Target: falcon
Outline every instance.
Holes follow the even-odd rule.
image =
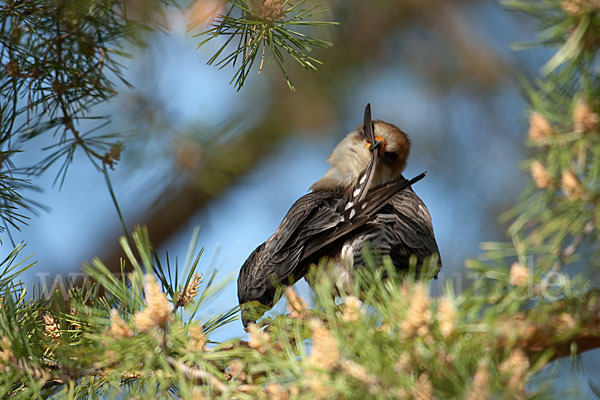
[[[328,256],[327,271],[341,291],[349,292],[353,282],[354,269],[364,267],[363,250],[367,245],[376,255],[389,256],[398,271],[408,271],[411,257],[416,257],[418,270],[426,261],[433,260],[435,277],[442,265],[428,209],[410,186],[424,177],[424,173],[410,180],[405,179],[402,173],[406,166],[411,144],[408,136],[396,126],[380,120],[372,120],[370,105],[366,105],[364,123],[339,142],[328,159],[330,170],[310,187],[311,191],[295,202],[273,235],[253,251],[241,268],[238,279],[238,295],[244,327],[255,321],[257,309],[266,310],[277,301],[277,286],[292,285],[306,275],[311,264],[317,264],[322,257]]]

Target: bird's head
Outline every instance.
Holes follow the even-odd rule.
[[[371,158],[373,144],[370,140],[363,124],[349,134],[337,145],[327,160],[331,167],[327,174],[313,185],[310,189],[317,190],[329,190],[341,188],[346,188],[355,183],[358,176],[368,164]],[[374,120],[373,124],[375,140],[377,142],[376,149],[380,161],[373,182],[373,186],[385,183],[400,177],[406,165],[410,150],[410,139],[402,130],[391,124],[380,120]]]
[[[410,139],[405,133],[395,126],[386,122],[379,120],[373,121],[375,141],[380,143],[379,147],[375,150],[379,152],[381,161],[380,168],[384,169],[382,178],[388,177],[390,179],[385,179],[382,183],[399,177],[405,168],[410,151]],[[370,150],[373,145],[364,133],[364,126],[360,130],[362,138],[365,142],[365,147]]]

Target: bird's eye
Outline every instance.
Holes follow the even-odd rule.
[[[382,158],[382,161],[387,164],[392,164],[398,160],[398,154],[394,152],[385,152]]]

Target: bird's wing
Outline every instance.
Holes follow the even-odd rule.
[[[330,247],[345,240],[350,237],[355,235],[358,230],[374,218],[380,210],[390,202],[392,198],[405,191],[410,190],[410,186],[425,177],[425,172],[410,180],[403,179],[403,177],[396,181],[376,187],[370,190],[365,198],[360,202],[352,207],[357,211],[350,220],[344,219],[345,220],[333,226],[317,238],[315,238],[305,246],[300,266],[307,270],[307,261],[312,261]]]
[[[417,256],[420,264],[427,256],[437,256],[437,270],[433,271],[436,276],[442,264],[435,238],[430,214],[426,206],[416,193],[411,190],[405,190],[396,194],[391,200],[386,208],[382,209],[379,218],[392,218],[392,223],[386,225],[390,228],[386,230],[390,247],[390,257],[397,263],[407,265],[409,258],[413,255]]]
[[[297,200],[292,206],[273,235],[267,241],[267,245],[271,253],[275,254],[280,252],[286,247],[291,247],[304,240],[308,237],[316,234],[333,226],[339,222],[340,216],[331,205],[335,196],[335,192],[318,191],[306,194]]]
[[[430,213],[421,199],[411,190],[407,190],[397,194],[392,198],[391,203],[393,211],[397,218],[398,229],[402,236],[403,242],[410,247],[417,249],[424,248],[429,254],[437,250],[437,246],[434,236]]]
[[[288,212],[274,234],[251,254],[242,267],[238,279],[238,295],[240,303],[255,300],[267,305],[272,302],[275,291],[274,281],[286,284],[295,282],[302,278],[304,274],[298,274],[298,267],[306,243],[338,224],[343,219],[337,211],[339,199],[344,197],[332,192],[318,191],[309,193],[297,200]]]

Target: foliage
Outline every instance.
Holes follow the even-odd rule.
[[[239,61],[239,67],[232,80],[238,90],[242,88],[256,59],[260,54],[260,65],[258,71],[259,76],[267,54],[269,62],[274,60],[282,73],[289,88],[294,91],[294,87],[285,69],[285,53],[307,70],[317,71],[316,64],[321,64],[320,61],[308,55],[314,47],[330,47],[332,43],[310,36],[304,31],[311,27],[323,27],[335,25],[334,22],[313,20],[317,16],[327,12],[318,2],[314,6],[312,1],[304,0],[229,0],[226,14],[218,14],[212,22],[212,28],[199,35],[208,37],[200,43],[199,47],[221,36],[228,37],[207,64],[214,64],[223,68],[231,64],[234,68]],[[221,54],[236,40],[237,44],[232,52],[226,55]]]
[[[510,2],[511,6],[529,11],[540,20],[542,31],[539,43],[556,45],[560,48],[543,69],[544,78],[536,82],[537,89],[527,84],[526,92],[531,104],[528,147],[531,155],[526,164],[533,178],[533,185],[523,194],[521,203],[505,215],[505,219],[514,218],[508,232],[515,238],[517,253],[524,264],[527,254],[536,254],[535,267],[545,272],[558,273],[564,265],[584,260],[591,274],[599,266],[594,256],[597,252],[597,238],[600,215],[597,204],[600,193],[600,161],[600,137],[598,133],[598,81],[594,71],[594,61],[597,57],[599,35],[597,6],[585,1],[564,1],[560,2]],[[548,22],[553,21],[552,28]]]
[[[0,396],[16,398],[68,397],[239,398],[301,399],[328,398],[434,399],[537,398],[553,397],[555,389],[537,375],[554,360],[600,347],[600,304],[597,291],[590,289],[585,277],[568,274],[565,267],[578,264],[593,272],[596,267],[600,160],[598,84],[594,67],[598,43],[597,2],[583,0],[559,1],[526,0],[506,3],[540,18],[542,33],[539,43],[560,48],[544,70],[544,77],[526,89],[531,105],[529,138],[530,158],[525,164],[533,178],[520,203],[504,217],[511,220],[511,243],[484,243],[482,259],[467,262],[474,285],[459,294],[448,284],[442,297],[431,299],[426,284],[397,274],[388,259],[381,266],[369,261],[357,274],[355,293],[334,299],[334,283],[317,268],[310,272],[316,285],[311,307],[291,289],[285,290],[289,313],[250,326],[248,340],[218,341],[215,330],[237,320],[237,307],[212,317],[204,313],[206,302],[219,288],[213,271],[196,272],[202,251],[196,252],[198,233],[194,234],[184,266],[159,258],[144,228],[120,240],[127,258],[116,276],[98,258],[84,267],[91,281],[70,289],[65,299],[58,290],[50,296],[19,283],[19,275],[34,264],[19,257],[23,246],[18,246],[0,265]],[[5,2],[1,13],[2,71],[0,76],[2,100],[2,217],[7,225],[24,222],[19,207],[29,207],[20,190],[29,183],[18,176],[10,161],[23,142],[55,131],[58,142],[50,146],[51,155],[25,172],[40,173],[61,159],[61,181],[77,147],[82,149],[104,174],[114,199],[107,171],[118,157],[120,146],[102,127],[81,134],[77,122],[90,117],[89,109],[114,95],[113,77],[120,77],[119,49],[132,27],[120,1],[56,2]],[[230,13],[216,19],[209,38],[225,34],[241,39],[239,47],[221,61],[225,66],[244,54],[234,81],[241,87],[261,47],[268,48],[281,68],[285,51],[304,66],[315,63],[304,51],[320,42],[303,36],[292,39],[281,30],[316,11],[308,7],[304,15],[297,8],[305,2],[279,4],[293,9],[256,10],[274,2],[230,1]],[[228,41],[212,60],[219,58]]]
[[[121,63],[127,55],[123,50],[127,42],[135,38],[134,33],[148,25],[146,20],[130,18],[126,4],[116,0],[80,1],[62,0],[46,0],[24,1],[7,0],[1,3],[0,14],[0,84],[2,117],[0,121],[0,149],[1,153],[0,184],[0,217],[4,226],[17,228],[27,220],[25,213],[40,205],[25,198],[23,191],[31,188],[29,177],[45,172],[55,164],[59,165],[55,183],[62,184],[78,148],[100,169],[105,165],[112,167],[118,160],[121,148],[116,132],[109,131],[110,116],[98,115],[96,106],[113,98],[116,93],[115,81],[125,82]],[[30,142],[44,151],[43,159],[22,167],[11,160]],[[149,1],[145,4],[150,11],[163,1]]]
[[[521,312],[531,302],[530,290],[540,286],[540,277],[529,276],[519,282],[506,270],[474,267],[478,285],[456,296],[449,285],[444,296],[432,300],[424,283],[400,277],[387,259],[384,271],[371,265],[356,276],[355,295],[345,296],[339,304],[332,295],[335,283],[315,269],[310,273],[317,284],[312,308],[291,289],[286,290],[289,314],[261,322],[268,327],[250,326],[248,342],[237,339],[222,343],[210,340],[216,328],[237,320],[237,308],[212,318],[199,312],[215,290],[213,275],[205,284],[195,272],[201,252],[182,267],[185,279],[179,284],[157,257],[143,228],[132,234],[138,258],[124,237],[121,242],[134,271],[116,277],[97,259],[84,268],[94,283],[71,289],[67,300],[57,293],[49,299],[29,294],[23,285],[14,286],[11,279],[2,279],[0,331],[0,392],[3,397],[28,398],[55,396],[74,398],[145,395],[155,398],[308,398],[421,398],[485,398],[495,392],[514,399],[543,393],[547,386],[526,384],[555,354],[552,341],[540,349],[526,343],[540,344],[532,324],[547,325],[549,315],[559,315],[550,324],[559,333],[552,338],[556,343],[575,341],[588,329],[587,318],[594,314],[597,327],[598,305],[587,311],[576,311],[586,300],[570,297],[552,310],[530,312],[526,319]],[[3,278],[17,268],[12,257],[4,263]],[[582,287],[573,283],[562,289],[562,293],[579,293]],[[197,234],[192,238],[190,249],[196,248]]]
[[[0,90],[2,94],[0,128],[0,229],[18,228],[28,220],[29,214],[44,206],[28,198],[26,192],[35,189],[30,179],[57,166],[55,184],[62,185],[78,150],[82,151],[96,168],[106,176],[106,167],[112,168],[119,161],[123,145],[123,134],[114,127],[109,116],[99,112],[99,106],[114,98],[119,84],[130,86],[125,77],[125,65],[132,45],[143,45],[144,33],[159,27],[164,7],[175,5],[172,0],[146,0],[135,2],[116,0],[44,0],[24,1],[8,0],[0,3]],[[313,17],[324,12],[322,6],[308,6],[306,1],[294,2],[249,2],[231,1],[227,15],[216,17],[214,28],[206,32],[210,39],[229,34],[229,39],[211,60],[216,60],[233,38],[244,38],[235,54],[245,51],[241,72],[233,76],[239,90],[242,86],[261,45],[267,47],[288,81],[283,54],[289,54],[307,69],[314,69],[318,61],[307,54],[314,47],[327,47],[329,43],[303,33],[305,27],[332,25],[328,22],[313,21]],[[41,160],[26,159],[27,165],[22,165],[23,158],[13,161],[27,147],[27,154],[34,154],[33,148],[43,150]],[[226,60],[224,66],[236,60],[236,56]],[[243,18],[234,17],[239,12],[243,12]]]

